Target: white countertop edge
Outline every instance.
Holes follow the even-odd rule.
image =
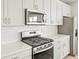
[[[60,34],[56,34],[58,35],[50,36],[44,36],[44,35],[40,37],[42,37],[49,38],[54,40],[55,39],[65,37],[70,37],[70,35]]]
[[[18,49],[18,50],[7,53],[2,55],[2,52],[1,53],[1,58],[14,54],[22,51],[31,49],[33,48],[29,45],[24,43],[25,46],[26,44],[25,49],[21,48],[23,49]],[[6,44],[2,44],[5,45],[10,44],[13,43],[11,44],[16,43],[20,43],[21,41],[17,41],[15,42],[8,43]],[[27,45],[28,48],[26,48]],[[2,49],[0,50],[2,51]],[[23,43],[24,42],[22,42],[22,43]]]
[[[1,58],[6,57],[13,54],[18,53],[25,50],[29,50],[27,49],[21,49],[23,50],[19,50],[14,52],[14,51],[10,53],[9,52],[6,56],[6,54],[2,56],[1,57]],[[29,49],[30,49],[30,48],[29,47]]]

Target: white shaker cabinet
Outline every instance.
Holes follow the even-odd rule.
[[[43,0],[33,0],[34,4],[33,5],[34,9],[39,11],[43,11]]]
[[[70,39],[69,41],[70,38],[69,37],[65,37],[64,39],[63,37],[63,44],[62,42],[63,47],[62,45],[63,48],[62,49],[63,53],[62,54],[63,58],[69,54],[70,52]]]
[[[57,1],[56,6],[57,4],[56,9],[56,16],[57,24],[59,25],[63,25],[63,14],[62,10],[63,12],[62,8],[63,10],[62,2],[58,0]]]
[[[58,39],[60,40],[54,40],[54,59],[62,59],[62,48],[60,38]]]
[[[62,59],[61,56],[61,49],[62,48],[58,47],[53,49],[55,49],[54,52],[55,50],[54,55],[54,59]]]
[[[62,59],[67,56],[70,52],[70,43],[69,45],[70,41],[70,37],[69,36],[65,36],[63,37],[62,35],[62,37],[54,39],[54,59]]]
[[[3,1],[2,5],[3,9],[2,13],[3,11],[2,22],[2,26],[13,25],[24,25],[23,16],[22,11],[23,13],[22,6],[22,0],[1,0]]]
[[[33,2],[34,4],[33,0],[23,0],[23,9],[27,8],[28,9],[33,10]]]
[[[63,16],[67,16],[71,17],[71,6],[64,3],[63,4]]]
[[[46,14],[46,19],[45,17],[46,21],[46,25],[57,25],[56,14],[56,0],[44,0],[44,10]]]
[[[46,19],[45,17],[46,22],[45,20],[46,24],[46,25],[50,25],[50,21],[51,19],[50,14],[50,10],[51,6],[50,8],[51,3],[50,5],[50,0],[44,0],[44,10],[46,14]]]
[[[23,0],[23,8],[27,8],[28,10],[35,11],[39,11],[37,12],[43,11],[43,0]]]
[[[72,16],[71,13],[71,6],[68,5],[67,9],[68,11],[67,10],[67,14],[70,18]]]
[[[57,25],[56,14],[56,0],[52,0],[50,1],[51,3],[50,2],[51,6],[50,4],[51,8],[50,11],[51,11],[50,15],[51,17],[50,24],[53,25]]]
[[[62,10],[63,12],[62,8],[63,10],[62,2],[58,0],[44,0],[44,11],[45,11],[47,15],[45,16],[47,16],[46,21],[47,19],[47,23],[45,24],[50,25],[63,25],[63,14]]]

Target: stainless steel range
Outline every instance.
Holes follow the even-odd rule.
[[[41,34],[37,31],[31,31],[27,32],[22,32],[22,41],[27,44],[28,44],[33,47],[32,49],[33,53],[32,51],[33,57],[32,59],[43,59],[41,58],[46,59],[46,58],[49,59],[53,59],[53,40],[48,38],[45,38],[40,36]]]

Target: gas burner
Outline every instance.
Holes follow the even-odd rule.
[[[26,39],[26,38],[23,40],[22,41],[34,47],[36,47],[50,42],[53,42],[53,40],[40,37],[32,38],[33,37]]]

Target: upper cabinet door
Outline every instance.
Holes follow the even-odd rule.
[[[7,0],[1,0],[1,25],[4,26],[2,25],[7,25],[8,23],[8,18],[6,17],[8,17],[7,13],[8,15],[8,10],[7,5],[7,3],[8,5]]]
[[[33,5],[35,10],[42,11],[43,11],[43,0],[34,0],[34,5]]]
[[[2,24],[3,26],[12,25],[12,26],[17,25],[24,25],[23,15],[22,11],[23,13],[22,6],[22,0],[4,0],[3,2],[3,6],[2,6],[4,11],[3,12],[3,20],[4,20]]]
[[[62,9],[62,2],[58,0],[44,0],[44,10],[47,15],[47,19],[46,17],[47,21],[47,24],[45,25],[62,25],[63,23],[63,17],[62,12],[63,14]]]
[[[24,25],[23,15],[23,11],[22,0],[8,0],[8,18],[11,22],[11,25]]]
[[[71,6],[64,3],[63,4],[63,16],[67,16],[71,17]]]
[[[71,13],[71,6],[68,5],[67,8],[68,12],[67,10],[67,15],[71,17],[72,16]]]
[[[63,12],[62,8],[63,10],[62,2],[58,0],[56,4],[57,4],[56,8],[57,12],[56,16],[57,20],[57,24],[59,25],[63,25],[63,14],[62,10]]]
[[[32,10],[37,11],[39,11],[37,12],[43,11],[43,0],[23,0],[23,8],[27,8],[29,10],[34,11]]]
[[[24,10],[25,8],[33,10],[33,4],[34,4],[33,0],[23,0],[23,6]]]
[[[51,17],[50,24],[55,25],[57,25],[56,14],[56,0],[51,0],[51,4],[50,2],[51,6],[51,10],[50,8],[51,12]]]
[[[45,17],[46,21],[46,25],[49,25],[50,23],[50,18],[51,20],[50,15],[50,0],[44,0],[44,10],[46,14],[46,19]]]

